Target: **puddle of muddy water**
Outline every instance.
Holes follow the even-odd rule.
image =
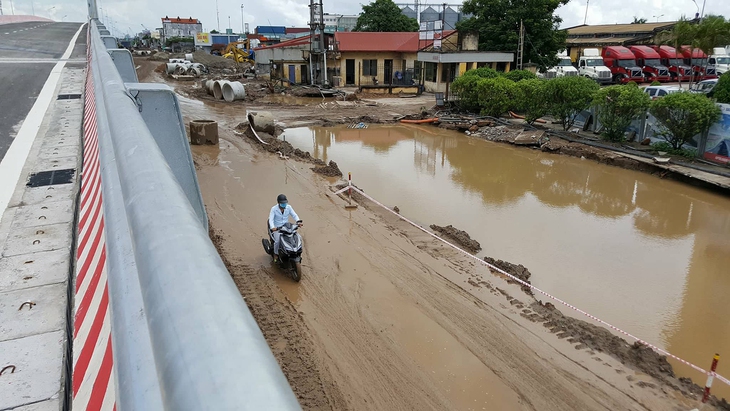
[[[730,308],[730,275],[730,199],[686,185],[645,174],[574,158],[533,151],[471,138],[459,133],[428,127],[371,125],[368,129],[326,128],[293,128],[285,131],[286,141],[316,157],[337,162],[344,173],[353,172],[353,182],[387,205],[399,207],[401,213],[425,226],[451,224],[466,231],[483,246],[482,255],[523,264],[533,273],[533,284],[683,358],[707,368],[714,352],[730,353],[730,323],[724,317]],[[677,374],[690,376],[702,385],[704,378],[675,363]],[[713,392],[729,397],[730,389],[717,383]],[[730,366],[720,363],[719,373],[730,374]]]

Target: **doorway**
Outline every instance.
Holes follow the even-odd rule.
[[[346,59],[346,74],[345,83],[348,85],[355,85],[355,60],[353,59]]]

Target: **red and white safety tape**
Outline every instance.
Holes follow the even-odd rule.
[[[665,350],[643,340],[625,331],[566,302],[532,285],[477,257],[435,234],[391,209],[348,182],[348,185],[334,194],[339,194],[349,189],[358,193],[421,231],[442,242],[461,253],[473,259],[495,271],[510,278],[510,279],[539,293],[593,320],[639,343],[648,347],[661,354],[671,358],[696,370],[706,375],[711,376],[730,386],[730,380],[720,375],[713,371],[708,371]]]
[[[106,264],[106,255],[102,201],[96,110],[93,76],[91,68],[91,49],[87,40],[87,68],[85,93],[83,130],[84,136],[83,165],[80,208],[79,212],[75,296],[73,351],[73,408],[81,410],[115,410],[115,390],[114,386],[111,333]]]

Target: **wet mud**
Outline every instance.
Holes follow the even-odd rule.
[[[472,239],[468,233],[462,230],[460,230],[450,225],[444,227],[432,224],[430,228],[444,237],[448,238],[468,251],[474,253],[481,251],[481,246],[478,241]]]

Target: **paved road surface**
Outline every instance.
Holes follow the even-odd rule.
[[[20,126],[27,115],[55,64],[65,51],[81,23],[62,23],[30,22],[0,25],[0,160],[1,162]],[[85,54],[86,32],[82,30],[69,60],[84,59]]]

